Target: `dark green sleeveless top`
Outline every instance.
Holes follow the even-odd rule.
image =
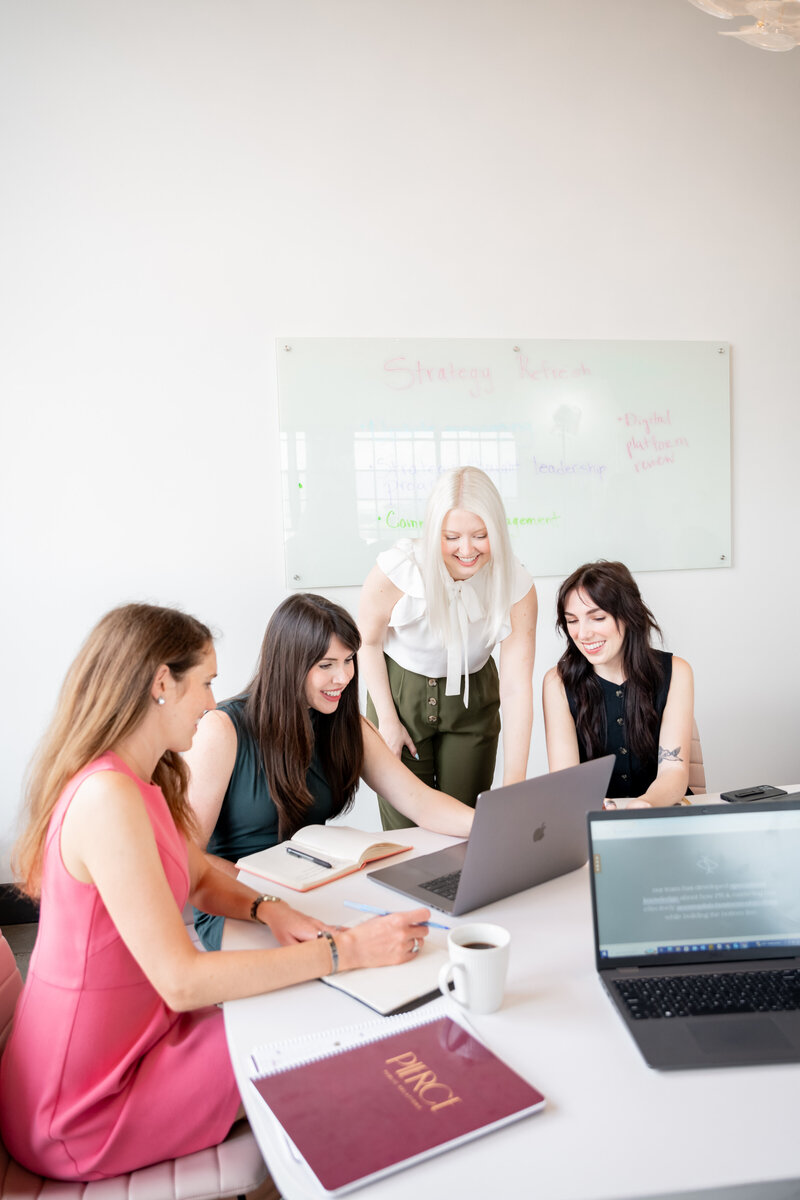
[[[222,804],[217,822],[208,844],[208,852],[233,862],[244,856],[278,843],[278,813],[270,794],[262,761],[255,742],[245,725],[243,711],[246,697],[239,697],[217,706],[232,720],[237,736],[237,751],[232,774]],[[307,811],[304,824],[324,824],[334,813],[333,797],[315,751],[305,780],[314,803]],[[195,910],[195,926],[201,940],[207,949],[220,949],[224,918]],[[312,724],[316,724],[317,713],[311,712]]]

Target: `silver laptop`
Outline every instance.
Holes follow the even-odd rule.
[[[475,817],[469,840],[446,849],[371,872],[369,878],[441,911],[459,915],[517,893],[582,866],[587,860],[586,814],[590,809],[602,807],[615,756],[605,757],[544,776],[482,793],[477,798]]]
[[[748,806],[708,805],[588,814],[596,959],[599,976],[648,1064],[661,1069],[800,1062],[800,796]]]

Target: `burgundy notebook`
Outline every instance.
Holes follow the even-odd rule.
[[[542,1109],[545,1098],[460,1025],[444,1015],[432,1018],[415,1013],[261,1049],[253,1060],[267,1066],[252,1081],[303,1160],[327,1191],[337,1195]]]

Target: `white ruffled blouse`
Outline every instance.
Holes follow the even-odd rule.
[[[384,652],[404,669],[430,677],[446,677],[445,695],[458,695],[461,689],[461,678],[465,675],[464,702],[468,706],[469,694],[468,675],[482,669],[497,643],[487,641],[487,617],[489,606],[489,572],[484,568],[468,581],[447,580],[450,605],[450,631],[446,647],[430,626],[421,571],[421,543],[405,537],[392,548],[378,555],[377,564],[394,585],[404,593],[392,610],[384,643]],[[512,606],[527,595],[534,581],[523,565],[514,557],[511,599]],[[511,632],[510,611],[506,611],[496,642],[502,642]]]

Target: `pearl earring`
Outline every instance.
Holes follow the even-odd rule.
[[[156,701],[158,705],[164,705],[165,703],[165,699],[163,696],[159,696]]]

